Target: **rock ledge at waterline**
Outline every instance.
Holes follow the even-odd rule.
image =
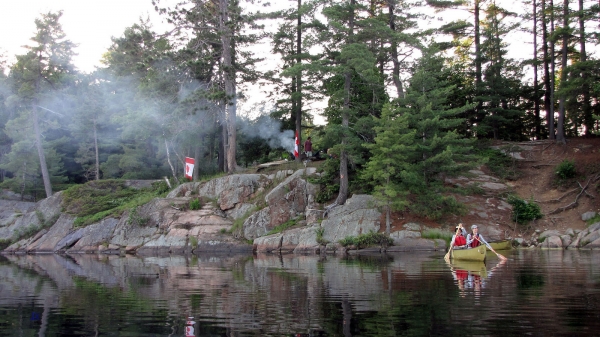
[[[127,211],[121,218],[107,218],[83,228],[74,227],[74,217],[61,212],[62,192],[36,203],[28,203],[0,200],[0,238],[8,239],[41,226],[41,220],[58,218],[50,228],[40,230],[32,236],[14,243],[2,252],[6,254],[41,253],[98,253],[111,254],[134,253],[142,255],[183,254],[210,252],[217,253],[272,252],[319,253],[325,250],[329,252],[345,252],[344,248],[335,243],[348,236],[354,236],[371,231],[379,232],[381,213],[374,206],[374,198],[366,195],[353,195],[345,205],[334,208],[326,219],[322,219],[322,206],[315,202],[317,187],[306,180],[307,176],[317,174],[313,167],[296,171],[280,171],[273,175],[251,174],[230,175],[202,183],[188,183],[180,185],[164,198],[157,198],[136,210],[137,217],[145,219],[144,225],[131,224]],[[420,239],[423,227],[416,224],[406,224],[403,230],[392,233],[396,246],[387,249],[391,251],[438,250],[446,249],[444,241]],[[265,235],[273,228],[287,221],[298,217],[306,219],[301,222],[304,226],[273,235]],[[217,202],[208,202],[199,210],[185,210],[191,199],[196,197]],[[242,229],[235,235],[229,234],[235,220],[243,218],[250,214],[245,220]],[[316,232],[317,228],[323,228],[323,239],[331,243],[326,246],[319,245]],[[152,182],[130,181],[128,186],[143,187]],[[259,210],[257,204],[267,205]]]
[[[346,237],[380,230],[382,217],[371,195],[353,195],[344,205],[332,209],[327,218],[322,219],[322,205],[315,202],[317,187],[306,180],[307,176],[317,174],[313,167],[296,171],[280,171],[273,175],[253,174],[230,175],[202,183],[188,183],[180,185],[164,198],[158,198],[136,210],[137,217],[145,219],[144,225],[131,224],[128,212],[119,218],[108,218],[83,228],[74,228],[74,217],[61,212],[62,192],[36,203],[18,202],[0,199],[0,239],[7,239],[40,227],[40,221],[57,218],[56,222],[47,229],[43,229],[29,238],[18,241],[4,250],[4,254],[43,253],[97,253],[112,254],[133,253],[143,255],[222,253],[266,252],[297,253],[347,253],[337,242]],[[427,228],[417,223],[406,223],[402,228],[391,233],[395,245],[387,248],[387,252],[434,250],[446,250],[445,241],[422,239],[421,235]],[[293,218],[303,218],[302,226],[272,235],[265,235],[273,228]],[[488,239],[503,238],[493,223],[479,222],[482,231]],[[590,228],[569,244],[569,248],[592,242],[590,237],[584,235],[595,233],[595,226]],[[198,197],[216,202],[208,202],[199,210],[185,210],[191,199]],[[235,220],[245,218],[242,228],[233,235],[229,234]],[[152,181],[127,181],[128,186],[140,188],[149,185]],[[317,242],[317,229],[321,229],[323,242],[329,242],[325,247]],[[540,246],[548,245],[556,240],[550,238]],[[379,252],[378,247],[366,250]]]

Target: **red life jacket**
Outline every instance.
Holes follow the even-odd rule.
[[[466,238],[464,236],[460,235],[455,237],[454,246],[461,246],[466,245]]]
[[[480,246],[481,243],[480,242],[478,239],[479,239],[479,234],[472,236],[477,239],[475,239],[470,243],[470,247],[472,248]]]
[[[468,272],[464,270],[456,270],[456,276],[457,280],[467,280],[468,276]]]

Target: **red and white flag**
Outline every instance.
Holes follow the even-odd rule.
[[[296,129],[295,138],[294,156],[296,158],[298,158],[299,154],[299,143],[298,132]]]
[[[186,157],[185,160],[185,178],[192,180],[193,178],[193,172],[195,163],[195,159],[194,158]]]

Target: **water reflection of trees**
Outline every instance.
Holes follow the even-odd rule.
[[[486,334],[493,335],[506,329],[506,324],[493,314],[499,305],[491,302],[491,297],[517,303],[553,286],[547,279],[551,272],[512,264],[499,267],[486,267],[487,274],[477,301],[473,301],[476,287],[464,289],[469,295],[464,298],[442,259],[416,254],[404,254],[397,256],[353,256],[345,258],[305,256],[181,257],[156,258],[76,256],[72,257],[54,256],[9,257],[11,264],[0,264],[4,275],[12,273],[22,284],[23,294],[30,293],[48,301],[37,300],[34,304],[4,303],[2,307],[21,305],[21,311],[7,309],[4,322],[26,321],[37,334],[41,329],[41,313],[47,312],[46,334],[59,334],[71,329],[90,335],[121,331],[127,334],[183,334],[186,317],[194,317],[196,335],[284,335],[295,333],[306,335],[348,336],[429,335]],[[588,309],[570,309],[562,313],[569,317],[586,314]],[[579,299],[592,305],[600,303],[599,299],[577,295]],[[536,321],[523,331],[543,330]],[[485,327],[465,323],[477,319],[486,321]],[[38,312],[35,322],[29,322],[29,313]],[[538,297],[532,307],[545,299]],[[14,298],[24,298],[16,293]]]

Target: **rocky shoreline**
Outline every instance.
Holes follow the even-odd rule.
[[[406,223],[389,234],[393,241],[393,246],[358,250],[354,247],[344,247],[338,242],[342,239],[372,232],[381,232],[383,218],[374,198],[368,195],[353,195],[343,206],[334,207],[323,220],[323,206],[314,201],[318,187],[308,181],[307,177],[318,174],[313,167],[295,171],[283,170],[270,175],[258,174],[240,174],[226,176],[202,183],[186,183],[177,187],[164,198],[157,198],[135,210],[135,216],[145,221],[131,221],[132,214],[126,212],[119,218],[107,218],[82,228],[75,227],[73,216],[62,212],[62,192],[36,203],[0,200],[0,239],[15,241],[1,253],[12,254],[68,253],[132,254],[145,255],[223,253],[254,253],[339,254],[366,252],[441,251],[448,249],[443,239],[427,239],[427,233],[436,230],[417,223]],[[503,233],[492,220],[483,216],[479,224],[480,232],[489,240],[512,239],[514,244],[522,247],[595,249],[600,247],[600,222],[581,231],[568,230],[562,234],[555,231],[537,232],[530,239],[512,238]],[[296,218],[296,226],[278,233],[268,235],[275,227]],[[507,204],[502,199],[490,197],[489,207],[507,209]],[[190,210],[187,206],[193,198],[207,200],[200,209]],[[128,186],[139,188],[149,185],[151,181],[128,181]],[[495,182],[488,187],[495,190],[506,188]],[[486,176],[473,171],[479,180]],[[441,230],[451,231],[449,225]],[[480,214],[486,209],[477,209]],[[18,241],[13,238],[24,237]]]

